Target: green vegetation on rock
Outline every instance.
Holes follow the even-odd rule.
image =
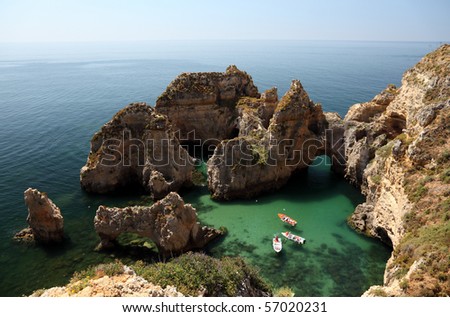
[[[257,270],[248,265],[240,258],[225,257],[219,260],[200,253],[187,253],[166,263],[145,264],[141,260],[132,266],[136,273],[152,283],[165,287],[169,285],[175,286],[178,291],[186,295],[195,296],[201,295],[208,296],[261,296],[265,294],[270,294],[270,289],[267,283],[259,276]]]

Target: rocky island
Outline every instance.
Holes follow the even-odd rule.
[[[94,135],[91,141],[91,147],[87,162],[80,172],[80,180],[82,188],[89,192],[96,193],[108,193],[129,186],[141,187],[151,194],[152,198],[159,199],[164,197],[171,191],[176,191],[185,186],[190,186],[193,167],[193,161],[184,148],[182,148],[166,116],[158,113],[145,103],[132,103],[120,111]]]
[[[276,92],[272,92],[273,113],[269,121],[258,113],[264,114],[264,109],[268,107],[266,103],[267,93],[260,99],[245,98],[240,101],[239,106],[241,116],[239,134],[236,138],[221,141],[208,162],[208,184],[212,197],[216,199],[224,199],[249,198],[260,195],[265,192],[276,190],[285,184],[294,172],[305,168],[312,162],[321,146],[320,137],[326,125],[325,117],[320,106],[313,103],[299,81],[294,79],[288,92],[277,103]]]
[[[142,236],[147,237],[154,241],[159,250],[163,254],[172,255],[194,249],[200,249],[213,239],[222,234],[221,231],[211,228],[205,226],[201,227],[197,221],[197,217],[196,210],[189,204],[185,204],[181,197],[175,192],[171,192],[165,197],[149,207],[143,206],[135,206],[123,208],[110,208],[103,206],[98,207],[94,221],[94,226],[101,239],[99,247],[102,249],[112,247],[115,240],[121,233],[136,233]]]
[[[28,209],[27,223],[29,224],[29,227],[22,230],[15,235],[15,239],[26,241],[35,241],[44,244],[50,244],[61,243],[64,238],[64,220],[60,210],[47,195],[47,194],[32,188],[28,188],[24,193],[24,199]]]

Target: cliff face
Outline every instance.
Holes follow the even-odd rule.
[[[221,234],[221,231],[206,227],[201,227],[197,221],[197,217],[196,210],[189,204],[185,204],[181,197],[177,193],[171,192],[165,197],[149,207],[143,206],[137,206],[121,208],[110,208],[103,206],[98,207],[94,221],[94,226],[101,239],[100,247],[105,248],[112,247],[115,239],[121,234],[126,232],[139,234],[150,239],[155,242],[160,252],[164,254],[177,254],[188,250],[200,248],[204,246],[213,239]]]
[[[161,199],[171,191],[175,191],[184,186],[190,186],[193,168],[193,162],[186,150],[181,147],[171,128],[166,116],[157,113],[150,107],[144,103],[133,103],[121,110],[92,137],[90,151],[86,165],[81,169],[80,180],[82,186],[87,192],[106,193],[128,186],[140,186],[150,193],[154,199]]]
[[[445,45],[424,57],[417,65],[404,74],[401,88],[390,87],[369,103],[355,105],[349,111],[344,120],[345,132],[346,177],[352,182],[360,186],[366,197],[366,202],[358,206],[349,221],[352,226],[369,235],[377,237],[393,246],[394,251],[386,269],[384,287],[373,287],[366,295],[370,296],[376,294],[425,296],[450,295],[450,288],[448,282],[449,271],[448,250],[450,243],[450,145],[449,141],[450,137],[450,45]]]
[[[37,189],[28,188],[24,193],[24,199],[28,209],[28,215],[27,220],[29,227],[14,235],[16,239],[34,240],[45,244],[62,242],[64,237],[64,232],[63,228],[64,224],[64,220],[59,208],[48,198],[47,194],[39,192]]]
[[[249,75],[232,65],[223,73],[214,72],[204,73],[183,73],[170,83],[166,90],[156,101],[156,109],[158,113],[167,115],[175,130],[179,131],[179,139],[183,142],[192,142],[201,140],[207,144],[216,144],[222,140],[232,137],[237,127],[236,119],[238,115],[236,105],[239,98],[244,96],[253,97],[259,97],[258,91]]]
[[[295,80],[288,91],[276,106],[274,113],[267,128],[264,118],[256,114],[265,112],[261,107],[267,103],[267,96],[273,96],[274,90],[265,93],[261,99],[241,99],[239,106],[240,112],[240,132],[238,137],[230,140],[224,140],[218,145],[208,163],[208,185],[213,198],[220,199],[249,198],[265,192],[277,189],[286,183],[294,172],[308,166],[315,157],[322,145],[320,138],[326,123],[321,107],[311,101],[299,81]],[[277,98],[271,97],[270,102],[275,103]]]

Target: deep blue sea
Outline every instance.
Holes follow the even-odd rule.
[[[123,206],[130,203],[149,203],[141,193],[130,193],[115,197],[85,194],[79,187],[79,169],[85,164],[91,136],[119,110],[130,102],[144,101],[152,105],[165,88],[181,72],[224,71],[228,65],[234,64],[251,75],[260,91],[276,86],[281,97],[289,87],[292,79],[299,79],[313,100],[322,104],[325,111],[335,111],[343,116],[351,104],[369,100],[389,84],[400,84],[402,73],[419,61],[422,56],[438,47],[439,43],[283,41],[212,41],[180,42],[159,41],[155,42],[38,44],[0,44],[0,296],[19,296],[37,289],[66,283],[73,272],[116,257],[128,261],[142,258],[142,249],[124,248],[113,253],[98,253],[93,250],[98,242],[92,222],[98,204]],[[231,234],[206,250],[217,257],[227,254],[240,255],[261,269],[261,274],[275,286],[289,286],[300,296],[358,296],[371,284],[382,282],[384,266],[390,251],[379,242],[356,234],[346,226],[345,219],[362,199],[358,191],[329,172],[324,164],[310,169],[308,179],[294,181],[278,193],[260,198],[259,202],[235,202],[230,205],[211,201],[205,188],[196,189],[186,194],[185,199],[196,207],[201,221],[216,226],[227,225]],[[30,186],[46,192],[61,209],[65,219],[66,244],[58,247],[27,246],[12,240],[13,234],[25,227],[27,211],[23,201],[23,193]],[[241,232],[232,226],[234,222],[249,223],[259,215],[275,213],[273,209],[287,207],[304,211],[303,234],[313,239],[301,250],[287,249],[283,257],[274,258],[270,251],[271,246],[260,233],[246,232],[248,243],[243,243]],[[270,228],[269,237],[279,228],[265,227]],[[239,209],[239,217],[232,213]]]

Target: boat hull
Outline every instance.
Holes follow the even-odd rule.
[[[279,238],[277,242],[275,238],[273,240],[273,247],[274,251],[278,253],[281,252],[282,248],[282,243],[280,239]]]
[[[282,235],[288,239],[299,244],[304,244],[306,241],[306,239],[297,235],[295,235],[289,232],[282,232]]]
[[[280,220],[292,226],[295,226],[297,223],[297,221],[284,214],[280,213],[278,213],[278,218],[279,216]]]

